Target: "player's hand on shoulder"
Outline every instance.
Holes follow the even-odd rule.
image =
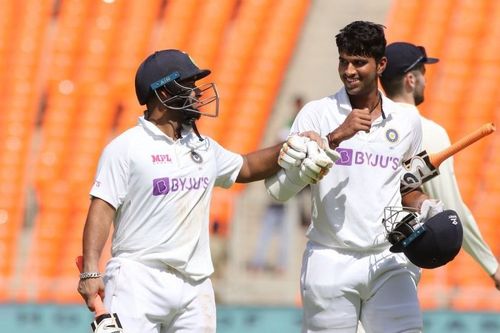
[[[324,138],[320,136],[321,135],[314,131],[305,131],[298,134],[302,137],[305,137],[310,140],[306,140],[306,142],[311,141],[312,141],[316,142],[318,146],[322,149],[324,149],[327,145],[327,144]]]

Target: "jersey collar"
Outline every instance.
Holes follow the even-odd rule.
[[[176,141],[161,131],[156,125],[149,121],[144,118],[144,116],[140,116],[138,119],[138,125],[142,127],[149,135],[156,137],[160,137],[165,139],[169,142],[171,143],[175,143]],[[185,128],[183,128],[182,133],[182,137],[188,139],[192,136],[192,130],[188,130]]]
[[[340,92],[338,99],[339,102],[339,106],[344,109],[350,111],[352,111],[352,106],[349,99],[346,89],[343,87]],[[382,119],[386,119],[389,114],[391,113],[390,109],[384,108],[384,105],[387,105],[387,103],[392,103],[379,89],[379,93],[382,99],[381,101],[382,109]]]

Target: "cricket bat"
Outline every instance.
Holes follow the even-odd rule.
[[[103,304],[101,297],[97,295],[94,303],[95,309],[95,320],[91,324],[92,332],[97,333],[122,333],[124,332],[117,314],[113,313],[113,314],[108,313]],[[81,274],[83,268],[83,256],[78,256],[76,259],[76,264]]]
[[[403,161],[403,166],[405,171],[401,179],[401,193],[405,194],[421,186],[422,184],[439,175],[439,167],[442,162],[462,150],[468,147],[477,141],[494,132],[496,129],[494,123],[486,123],[479,128],[465,136],[445,149],[437,153],[429,154],[424,150],[415,156],[407,160]]]

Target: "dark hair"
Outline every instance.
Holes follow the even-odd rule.
[[[387,96],[387,97],[391,98],[401,93],[403,89],[403,85],[402,83],[403,79],[403,75],[399,75],[394,77],[388,78],[380,78],[380,82],[383,89]]]
[[[392,97],[402,92],[404,88],[403,85],[403,79],[407,73],[402,73],[404,74],[399,74],[389,77],[382,75],[380,78],[380,82],[384,91],[388,97]],[[418,71],[422,71],[425,65],[421,63],[413,67],[409,72]]]
[[[345,53],[349,55],[373,57],[377,62],[384,56],[385,52],[386,42],[383,25],[365,21],[354,21],[343,28],[335,37],[339,53]]]

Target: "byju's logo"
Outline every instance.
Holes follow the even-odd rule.
[[[353,151],[352,149],[342,148],[337,148],[336,150],[340,155],[340,157],[336,162],[337,165],[352,165],[352,161]]]
[[[153,196],[165,195],[171,192],[196,190],[203,189],[207,188],[209,181],[208,177],[202,177],[194,178],[196,177],[182,178],[172,178],[167,177],[163,178],[153,179]]]
[[[337,148],[336,151],[340,154],[340,158],[336,162],[337,165],[351,166],[352,165],[364,165],[373,167],[388,168],[388,167],[396,170],[399,165],[399,158],[396,157],[386,156],[371,153],[356,151],[351,150],[353,149],[341,148]]]

